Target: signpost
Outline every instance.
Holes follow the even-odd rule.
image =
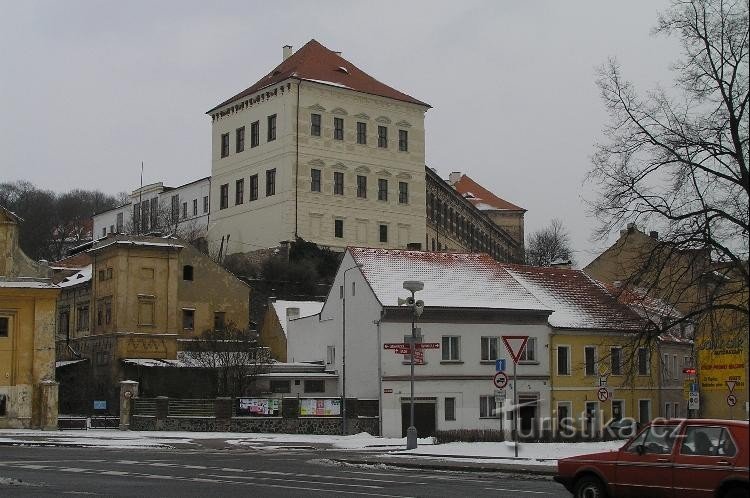
[[[698,410],[699,408],[699,392],[695,391],[691,391],[689,394],[688,401],[688,409],[691,410]]]
[[[517,381],[517,364],[526,346],[528,340],[528,336],[501,336],[507,351],[513,360],[513,431],[514,449],[515,457],[518,457],[518,404]]]
[[[494,386],[498,389],[503,389],[507,387],[508,381],[508,375],[503,372],[496,372],[493,378],[493,382]]]
[[[504,372],[506,369],[506,360],[504,359],[496,359],[495,362],[495,370],[498,372]]]
[[[727,380],[726,383],[729,393],[726,398],[726,402],[729,407],[730,415],[730,419],[733,419],[732,408],[737,404],[737,398],[734,394],[734,390],[738,382],[734,380]]]
[[[597,396],[600,402],[606,402],[609,397],[609,392],[607,388],[608,387],[600,387],[597,391]]]
[[[384,343],[383,349],[392,351],[397,355],[412,355],[415,365],[424,365],[424,349],[440,349],[440,343],[415,342],[413,351],[410,343]]]

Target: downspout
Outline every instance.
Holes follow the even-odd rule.
[[[299,161],[300,152],[299,145],[299,129],[300,97],[300,90],[301,80],[298,78],[297,91],[297,96],[296,119],[295,127],[296,147],[295,176],[294,180],[295,202],[295,225],[294,234],[295,242],[298,237],[298,183]]]

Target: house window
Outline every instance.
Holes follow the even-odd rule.
[[[640,424],[644,424],[648,423],[651,419],[651,400],[647,399],[640,399],[639,402],[639,420],[638,420]]]
[[[367,144],[367,124],[363,122],[357,122],[357,144]]]
[[[624,415],[624,400],[612,400],[612,418],[615,420],[621,420]]]
[[[455,414],[455,397],[446,397],[444,400],[444,419],[447,421],[456,421]]]
[[[610,349],[611,371],[610,369],[612,375],[622,375],[622,348],[618,347],[613,347]]]
[[[192,204],[192,214],[193,216],[197,216],[198,214],[198,201],[197,199],[193,199]]]
[[[235,200],[235,204],[238,205],[243,204],[244,200],[244,179],[240,179],[236,181]]]
[[[154,310],[155,300],[153,296],[139,296],[138,301],[138,325],[145,326],[150,326],[154,325]]]
[[[665,402],[664,418],[668,419],[673,418],[671,411],[672,406],[670,402]]]
[[[460,336],[442,336],[442,361],[460,361]]]
[[[334,195],[344,195],[344,172],[334,172],[333,177],[334,175]]]
[[[69,312],[68,310],[60,312],[59,317],[59,334],[64,337],[68,335],[70,322]]]
[[[194,325],[195,309],[182,309],[182,322],[183,330],[194,330]]]
[[[399,182],[399,203],[402,204],[407,204],[408,202],[408,183],[406,182]]]
[[[335,346],[331,345],[327,345],[326,352],[326,364],[331,365],[335,362]]]
[[[244,151],[245,143],[245,126],[236,129],[236,152],[238,153]]]
[[[183,280],[189,281],[193,281],[194,274],[194,270],[192,265],[184,265],[183,268]]]
[[[304,393],[325,393],[325,380],[304,380]]]
[[[519,362],[536,362],[536,351],[537,341],[535,337],[529,337],[527,340],[526,345],[521,353],[519,358]]]
[[[585,354],[585,376],[592,376],[596,374],[595,370],[595,366],[596,360],[595,358],[596,348],[592,346],[586,346],[584,350]]]
[[[497,337],[481,337],[481,361],[493,361],[499,358],[500,344],[500,339]]]
[[[204,196],[203,199],[203,213],[207,213],[209,209],[209,198],[208,196]]]
[[[387,148],[388,146],[388,134],[387,127],[383,126],[378,126],[378,147],[381,148]]]
[[[344,140],[344,122],[343,118],[334,118],[334,140]]]
[[[334,221],[334,236],[337,238],[343,238],[343,220],[341,219],[337,219],[335,220]]]
[[[321,136],[321,114],[311,113],[311,136]]]
[[[123,224],[124,226],[123,217],[124,219],[123,213],[119,213],[117,214],[117,218],[116,225],[117,233],[122,233],[123,231]]]
[[[266,171],[266,196],[271,196],[275,195],[276,173],[276,169],[275,168]]]
[[[220,209],[226,209],[228,206],[228,184],[224,184],[220,186]]]
[[[187,202],[183,202],[182,205],[182,219],[186,219],[187,217]]]
[[[388,225],[384,224],[380,224],[379,227],[379,241],[382,243],[387,243],[388,241]]]
[[[270,380],[270,389],[272,393],[291,393],[291,380]]]
[[[225,328],[225,312],[214,312],[214,331],[223,331]]]
[[[321,169],[311,169],[311,192],[321,192]]]
[[[565,420],[570,417],[571,409],[571,403],[568,401],[562,401],[557,403],[557,414],[558,428],[562,429],[570,420]]]
[[[90,317],[88,305],[84,305],[78,307],[76,311],[76,331],[86,331],[89,327],[89,321]]]
[[[253,201],[258,199],[258,175],[256,174],[249,177],[250,183],[249,201]]]
[[[267,120],[268,127],[267,134],[267,142],[274,141],[276,138],[276,114],[269,116],[268,115]]]
[[[408,151],[408,132],[405,130],[399,130],[399,151]]]
[[[221,135],[221,157],[223,158],[228,156],[229,154],[229,133],[226,133]]]
[[[357,198],[367,198],[367,177],[362,175],[357,175]]]
[[[100,326],[107,325],[111,324],[112,320],[112,311],[111,298],[106,298],[97,300],[97,325]]]
[[[674,380],[678,379],[679,375],[678,374],[678,366],[677,355],[673,355],[672,358],[672,379]]]
[[[569,360],[570,348],[567,346],[558,346],[557,351],[557,375],[570,375],[570,367]]]
[[[638,375],[649,375],[649,367],[650,359],[649,350],[646,348],[638,348]]]
[[[378,179],[378,201],[388,201],[388,179]]]
[[[251,148],[256,147],[259,145],[259,123],[260,122],[256,121],[251,124]]]
[[[480,397],[480,418],[495,418],[497,410],[496,409],[495,399],[494,395],[484,395]]]

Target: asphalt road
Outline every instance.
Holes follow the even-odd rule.
[[[0,496],[45,497],[72,495],[135,497],[177,497],[208,496],[215,498],[227,496],[319,497],[346,496],[412,497],[502,496],[529,497],[567,496],[567,491],[547,477],[510,475],[494,473],[476,473],[402,469],[377,465],[358,465],[337,463],[330,460],[342,455],[334,451],[311,448],[260,447],[234,450],[190,449],[158,450],[0,446]]]

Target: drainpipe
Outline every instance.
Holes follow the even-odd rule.
[[[294,180],[295,204],[295,228],[294,232],[295,242],[298,237],[298,183],[299,161],[300,152],[299,143],[299,125],[300,103],[300,90],[301,80],[298,79],[297,90],[297,96],[296,119],[295,127],[296,145],[295,177]]]
[[[373,322],[377,328],[378,358],[378,390],[379,412],[379,436],[383,438],[383,388],[382,383],[383,379],[382,370],[382,355],[381,322],[386,313],[384,307],[381,311],[381,318]]]

